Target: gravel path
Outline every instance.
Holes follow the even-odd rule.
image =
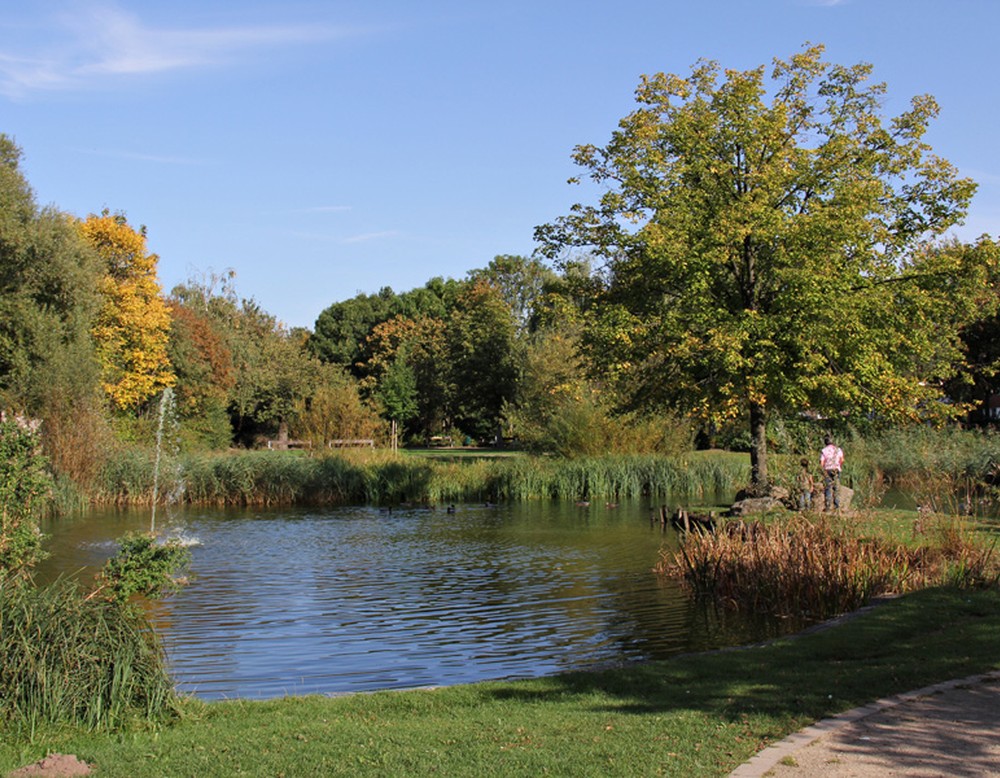
[[[776,778],[883,778],[887,776],[905,776],[919,778],[1000,776],[1000,671],[988,674],[942,683],[865,706],[817,723],[766,749],[730,774],[730,778],[760,778],[767,775]]]

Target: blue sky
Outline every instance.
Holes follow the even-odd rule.
[[[142,0],[6,0],[0,7],[0,131],[14,138],[24,152],[23,168],[40,202],[82,216],[108,208],[146,226],[165,290],[191,277],[233,268],[238,290],[290,326],[310,326],[328,304],[387,286],[403,292],[439,275],[460,278],[499,254],[530,254],[534,227],[566,212],[586,192],[565,183],[576,171],[569,158],[576,143],[603,144],[633,104],[633,91],[643,73],[686,73],[701,56],[741,70],[793,55],[806,41],[826,44],[828,60],[846,65],[866,60],[889,87],[884,111],[895,116],[915,94],[933,93],[942,109],[927,138],[935,150],[981,184],[965,225],[956,232],[962,240],[1000,232],[1000,145],[996,140],[1000,99],[997,33],[1000,17],[998,0],[545,0],[492,2],[373,0]]]

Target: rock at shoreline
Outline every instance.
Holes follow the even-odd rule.
[[[754,497],[744,492],[737,493],[737,500],[730,508],[727,515],[736,518],[740,518],[750,515],[785,509],[796,510],[797,506],[786,488],[772,487],[767,495]],[[848,487],[841,485],[838,492],[839,508],[842,513],[850,510],[855,491]],[[823,494],[821,489],[817,494],[813,495],[813,510],[819,511],[823,510]]]
[[[741,518],[753,514],[765,513],[774,510],[784,510],[786,507],[782,500],[771,496],[764,496],[762,497],[750,497],[739,500],[732,505],[729,510],[728,515],[735,518]]]
[[[727,512],[730,517],[739,518],[753,514],[765,513],[771,511],[785,509],[790,498],[789,491],[785,488],[771,484],[765,494],[755,495],[746,490],[742,490],[736,494],[736,500]]]

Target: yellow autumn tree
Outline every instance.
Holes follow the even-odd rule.
[[[100,216],[92,215],[81,223],[81,232],[105,262],[106,274],[100,282],[103,304],[92,331],[95,340],[102,373],[102,386],[113,405],[122,410],[134,410],[147,400],[176,381],[167,354],[170,313],[161,293],[156,271],[158,256],[147,252],[144,228],[137,231],[130,226],[124,216],[104,211]]]

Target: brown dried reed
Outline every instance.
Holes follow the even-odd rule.
[[[959,519],[940,520],[938,529],[918,544],[910,545],[872,534],[869,525],[833,517],[797,515],[791,518],[751,524],[729,523],[713,533],[693,532],[682,536],[678,551],[663,551],[656,572],[680,578],[693,593],[709,596],[740,611],[823,619],[858,608],[874,597],[940,584],[985,585],[997,583],[998,573],[990,547],[985,546]]]

